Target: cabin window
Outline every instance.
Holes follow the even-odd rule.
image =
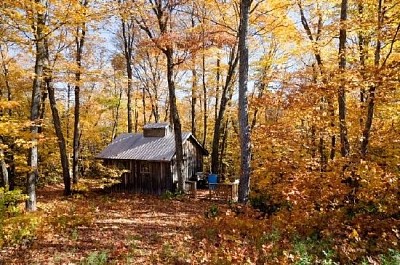
[[[150,173],[150,163],[148,162],[141,162],[140,165],[140,173],[144,174],[145,173]]]

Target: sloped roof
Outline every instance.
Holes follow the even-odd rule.
[[[102,159],[138,160],[157,161],[171,161],[175,153],[175,143],[174,134],[171,133],[163,137],[144,137],[142,133],[133,134],[125,133],[120,135],[99,154],[95,157]],[[208,153],[188,131],[181,134],[183,143],[189,139],[194,140],[195,144],[199,146],[203,150],[203,154],[207,155]]]

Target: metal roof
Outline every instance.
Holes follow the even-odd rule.
[[[171,161],[175,153],[175,145],[174,134],[171,133],[163,137],[144,137],[143,134],[130,134],[126,133],[120,135],[99,154],[95,157],[102,159],[138,160],[157,161]],[[208,153],[189,132],[182,132],[182,141],[184,142],[190,138],[192,138],[196,144],[200,146],[204,154],[208,154]]]

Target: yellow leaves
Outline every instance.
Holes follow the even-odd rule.
[[[1,100],[0,103],[0,110],[4,112],[4,111],[9,110],[14,110],[18,108],[20,108],[21,104],[17,101],[11,101],[13,100],[7,101]]]
[[[356,229],[353,229],[351,233],[349,234],[349,238],[354,239],[357,241],[361,240],[360,239],[359,235]]]

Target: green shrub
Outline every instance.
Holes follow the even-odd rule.
[[[108,264],[108,253],[105,251],[93,251],[95,252],[91,252],[88,256],[81,264],[84,265],[103,265]]]
[[[17,215],[22,212],[21,211],[18,207],[20,203],[21,203],[27,199],[26,195],[22,194],[22,191],[17,189],[15,190],[10,191],[2,187],[0,189],[0,224],[2,219],[7,217],[9,216],[13,216]]]
[[[165,200],[180,199],[184,196],[184,193],[180,191],[172,192],[168,190],[166,192],[161,195],[161,198]]]
[[[380,256],[381,262],[382,265],[396,265],[400,264],[400,251],[398,250],[389,249],[388,253],[385,254]]]
[[[293,250],[296,257],[296,263],[294,264],[298,265],[317,264],[330,265],[339,264],[334,261],[335,253],[331,248],[328,242],[324,242],[315,238],[308,238],[302,240],[298,239],[294,241]]]
[[[17,244],[21,243],[25,241],[30,241],[34,237],[37,223],[36,219],[31,217],[30,215],[26,217],[24,216],[20,216],[22,213],[22,209],[18,206],[28,197],[23,194],[21,190],[14,190],[10,191],[2,187],[0,189],[0,248],[4,245]]]
[[[208,218],[214,218],[218,216],[219,214],[219,209],[217,205],[213,204],[214,205],[211,205],[209,209],[205,212],[205,217]]]
[[[4,245],[26,245],[31,243],[36,237],[36,231],[38,226],[40,222],[40,218],[37,214],[33,213],[11,217],[6,219],[6,221],[0,231],[0,248]]]

